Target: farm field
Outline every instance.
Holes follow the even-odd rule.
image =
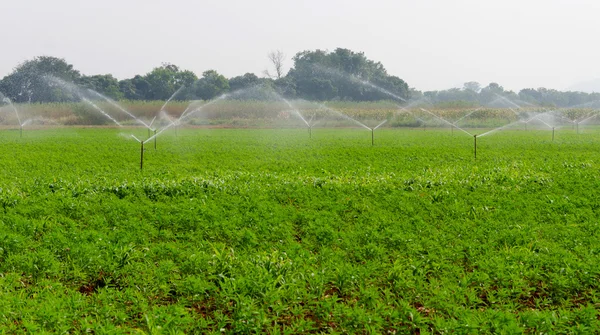
[[[473,138],[449,129],[382,129],[375,131],[375,145],[371,147],[371,133],[363,129],[313,129],[311,139],[306,129],[221,129],[187,128],[168,132],[157,138],[157,151],[147,142],[142,172],[139,165],[140,146],[129,134],[144,137],[148,131],[140,128],[58,128],[26,129],[20,139],[18,130],[0,130],[0,329],[7,333],[131,333],[166,334],[189,333],[378,333],[397,334],[458,333],[591,333],[600,328],[600,131],[592,129],[579,134],[567,129],[557,130],[554,142],[549,131],[504,130],[478,139],[477,160],[473,156]]]

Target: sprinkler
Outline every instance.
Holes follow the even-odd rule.
[[[554,141],[555,133],[555,127],[552,127],[552,141]]]
[[[156,133],[157,135],[157,130],[155,129],[153,130],[154,136],[154,148],[156,151],[157,147],[157,138]]]
[[[143,165],[144,147],[144,141],[143,141],[139,139],[133,135],[130,136],[132,137],[140,143],[140,171],[144,170],[143,169]]]
[[[473,135],[474,139],[474,157],[476,160],[477,156],[477,135]]]
[[[142,141],[140,141],[141,146],[140,155],[140,169],[142,172],[143,168],[143,162],[144,146],[144,142]]]
[[[376,126],[372,128],[369,128],[371,131],[372,146],[374,146],[374,131],[380,127],[388,121],[387,119],[383,121]]]
[[[315,119],[315,114],[312,114],[310,120],[309,118],[308,122],[304,122],[307,124],[309,132],[309,138],[312,138],[312,128],[316,123],[317,122],[313,122],[314,117]]]
[[[24,137],[23,136],[23,126],[21,123],[20,128],[20,138]]]

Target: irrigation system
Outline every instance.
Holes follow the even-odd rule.
[[[371,134],[371,146],[375,146],[375,131],[385,125],[399,120],[407,117],[427,131],[427,126],[440,129],[448,126],[452,136],[456,130],[473,138],[473,156],[477,160],[477,139],[522,124],[526,130],[537,124],[550,131],[554,143],[557,130],[567,125],[580,134],[580,127],[588,124],[600,115],[598,109],[587,108],[577,114],[572,112],[533,106],[523,107],[503,96],[498,95],[491,105],[503,104],[503,108],[484,106],[467,109],[463,112],[447,118],[436,112],[433,105],[427,100],[406,101],[390,92],[357,78],[349,78],[352,82],[378,89],[392,98],[397,109],[395,113],[378,120],[360,120],[326,104],[298,100],[290,101],[274,91],[269,92],[272,102],[284,104],[286,112],[296,117],[308,130],[309,139],[313,138],[313,129],[320,120],[328,119],[341,121],[362,129],[369,130]],[[185,87],[180,87],[170,98],[166,100],[155,116],[148,123],[115,101],[91,89],[86,89],[52,76],[43,77],[49,85],[65,90],[76,97],[93,111],[118,127],[123,127],[124,118],[130,124],[148,129],[145,141],[138,136],[131,135],[140,145],[140,170],[143,170],[145,145],[151,141],[155,150],[157,150],[157,138],[167,130],[174,128],[176,135],[178,128],[209,107],[230,98],[237,99],[240,95],[249,93],[252,88],[248,88],[222,95],[210,101],[191,101],[177,118],[170,115],[166,109],[168,105]],[[46,124],[52,121],[34,117],[23,120],[19,108],[7,97],[0,94],[0,111],[5,112],[9,110],[19,128],[19,136],[23,137],[24,127],[35,122]],[[481,127],[486,122],[477,116],[490,108],[509,112],[505,114],[506,122]],[[303,111],[302,104],[308,104],[312,107]],[[103,105],[111,106],[112,112],[106,110]],[[425,108],[424,105],[431,105],[432,109]],[[156,122],[160,119],[167,122]],[[485,129],[479,133],[475,131]]]

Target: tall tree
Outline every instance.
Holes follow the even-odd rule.
[[[116,78],[109,74],[107,75],[103,75],[83,76],[79,79],[77,83],[85,87],[93,90],[115,100],[121,100],[125,95],[121,92],[119,82]]]
[[[255,74],[251,73],[247,73],[241,76],[237,76],[229,79],[229,87],[231,91],[234,91],[245,88],[250,87],[257,84],[261,81]]]
[[[150,96],[150,84],[145,78],[140,75],[136,75],[134,78],[122,80],[119,83],[120,90],[123,95],[125,99],[134,100],[143,100]]]
[[[463,88],[465,90],[467,90],[478,93],[481,89],[481,85],[477,82],[475,81],[472,81],[464,83]]]
[[[61,58],[46,56],[41,56],[21,63],[8,76],[4,77],[0,83],[0,90],[12,100],[18,102],[39,102],[64,101],[74,99],[71,94],[57,86],[47,79],[49,75],[70,82],[76,82],[81,76],[79,71],[75,70],[73,66]]]
[[[208,100],[216,97],[228,91],[229,89],[229,82],[225,77],[214,70],[208,70],[203,72],[203,76],[194,84],[193,90],[197,97],[204,100]]]
[[[274,70],[273,74],[270,73],[269,70],[265,70],[265,75],[272,79],[281,79],[284,75],[284,64],[285,54],[279,50],[275,50],[277,51],[272,51],[267,54],[267,56]]]
[[[169,98],[182,86],[191,86],[198,78],[193,72],[186,70],[181,70],[175,65],[166,63],[161,66],[154,69],[143,78],[149,84],[149,90],[144,99],[153,100],[165,100]]]
[[[299,52],[294,58],[294,66],[287,75],[295,81],[296,92],[298,96],[310,99],[333,99],[356,100],[406,99],[410,97],[409,86],[400,78],[389,75],[382,64],[368,59],[363,53],[358,53],[347,49],[339,48],[331,52],[319,50]]]

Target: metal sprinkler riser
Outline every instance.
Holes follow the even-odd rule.
[[[140,141],[141,146],[140,155],[140,169],[142,172],[143,168],[143,164],[144,148],[144,142],[142,141]]]

